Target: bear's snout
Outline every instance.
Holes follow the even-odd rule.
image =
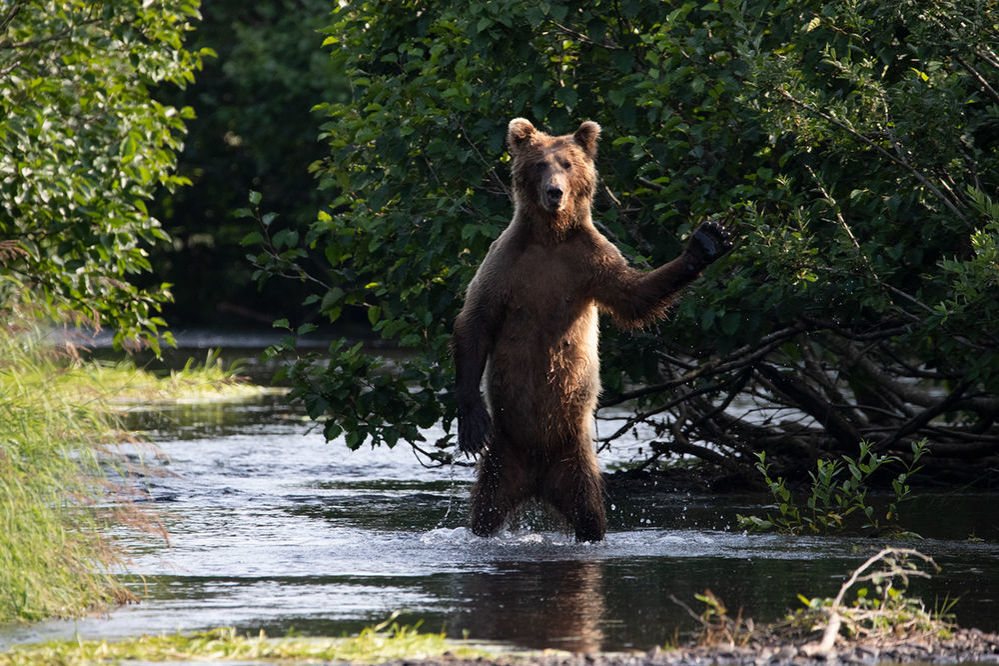
[[[563,189],[557,185],[552,184],[547,186],[545,193],[547,207],[552,210],[556,210],[560,207],[564,193]]]
[[[556,212],[561,210],[567,203],[567,193],[571,187],[566,174],[561,170],[556,167],[549,166],[549,174],[538,183],[540,203],[544,208],[551,212]]]

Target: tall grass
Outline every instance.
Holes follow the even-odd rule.
[[[0,622],[29,621],[55,616],[75,616],[87,611],[135,599],[114,575],[123,570],[123,558],[110,536],[112,525],[127,524],[156,528],[158,522],[153,514],[141,512],[129,499],[128,472],[107,447],[125,438],[115,413],[129,404],[174,401],[207,401],[245,397],[264,390],[240,381],[211,354],[202,368],[192,366],[162,376],[137,368],[129,361],[112,364],[82,361],[69,350],[50,341],[40,329],[10,322],[0,328]]]
[[[0,622],[76,615],[88,609],[129,600],[132,595],[116,581],[111,571],[119,564],[119,556],[106,535],[104,513],[97,510],[107,488],[99,458],[100,448],[115,425],[101,400],[85,399],[57,387],[73,369],[34,333],[6,328],[0,332]]]

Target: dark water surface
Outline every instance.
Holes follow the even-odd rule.
[[[0,649],[19,642],[68,637],[106,637],[230,626],[249,632],[343,635],[400,613],[399,622],[519,647],[588,650],[647,649],[693,629],[695,624],[671,596],[700,611],[695,595],[709,588],[735,613],[739,609],[759,622],[777,619],[798,606],[797,595],[834,596],[847,574],[886,543],[878,540],[747,535],[735,529],[735,513],[759,512],[761,498],[658,493],[609,502],[610,533],[604,543],[578,545],[537,511],[528,511],[517,529],[488,540],[475,537],[464,527],[471,470],[465,467],[425,469],[407,447],[350,452],[341,442],[327,443],[276,396],[243,403],[180,407],[132,416],[136,426],[146,430],[159,452],[126,447],[125,452],[144,459],[150,473],[141,480],[169,530],[170,540],[122,529],[121,537],[130,550],[129,582],[142,601],[100,617],[0,628]],[[927,497],[916,509],[914,529],[936,538],[904,543],[934,557],[944,570],[931,581],[914,581],[912,592],[930,606],[960,596],[955,612],[961,624],[999,631],[999,518],[991,497],[968,495]],[[606,465],[635,455],[626,444],[601,460]]]

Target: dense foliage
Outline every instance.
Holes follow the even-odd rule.
[[[95,325],[114,325],[117,344],[136,342],[141,336],[157,347],[160,304],[169,298],[168,284],[137,288],[135,276],[150,269],[147,248],[166,238],[157,221],[148,212],[147,203],[159,186],[171,189],[185,181],[172,173],[189,110],[163,105],[151,97],[151,88],[166,83],[183,86],[192,80],[203,54],[186,51],[181,41],[198,15],[198,0],[166,0],[155,4],[136,0],[100,4],[85,0],[12,0],[0,8],[0,302],[6,310],[26,303],[56,318],[69,314]]]
[[[307,169],[324,151],[317,139],[322,118],[310,110],[319,100],[336,100],[341,98],[345,79],[320,47],[330,10],[328,0],[265,0],[249,3],[233,0],[216,0],[203,6],[203,18],[187,41],[192,49],[210,48],[217,56],[207,59],[195,82],[181,90],[166,88],[159,93],[176,107],[191,106],[197,116],[187,122],[188,132],[178,165],[178,173],[191,181],[191,186],[161,193],[152,209],[173,241],[152,251],[150,259],[157,274],[172,283],[177,300],[163,309],[170,324],[270,322],[280,316],[309,316],[295,308],[305,296],[292,282],[269,281],[260,292],[251,277],[252,269],[239,242],[246,233],[246,223],[231,214],[244,203],[249,189],[261,191],[272,213],[279,214],[283,224],[296,229],[307,227],[329,194],[318,191]]]
[[[604,445],[642,422],[657,434],[650,462],[676,453],[693,454],[738,474],[751,474],[759,450],[776,469],[810,467],[816,456],[855,452],[861,440],[906,459],[913,441],[928,438],[931,465],[994,455],[999,447],[999,215],[991,197],[999,184],[999,20],[994,5],[980,0],[820,2],[765,1],[689,3],[673,6],[624,0],[600,1],[583,7],[519,0],[444,2],[349,3],[337,10],[326,41],[350,81],[350,101],[325,105],[327,156],[313,166],[321,186],[339,194],[304,235],[256,212],[261,227],[246,242],[262,242],[256,260],[264,272],[292,275],[317,286],[308,299],[333,321],[360,307],[382,337],[417,352],[398,372],[385,372],[385,363],[339,342],[325,365],[303,358],[292,371],[297,393],[331,438],[345,431],[348,446],[420,440],[420,429],[440,419],[453,426],[448,336],[464,285],[512,213],[503,133],[510,118],[524,116],[555,134],[573,130],[582,119],[596,119],[604,128],[598,164],[603,178],[595,213],[602,230],[639,264],[655,265],[674,257],[691,226],[706,215],[729,214],[739,246],[696,284],[669,321],[634,336],[603,327],[603,415],[628,408],[624,427],[599,429]],[[445,459],[454,440],[453,427],[434,456]],[[318,272],[306,266],[318,256],[327,264]]]

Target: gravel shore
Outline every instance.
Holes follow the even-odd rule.
[[[807,645],[752,644],[745,646],[684,647],[666,650],[658,648],[645,652],[579,654],[562,652],[513,653],[490,658],[466,659],[447,656],[439,659],[388,662],[393,666],[567,666],[809,666],[813,664],[824,666],[890,664],[999,664],[999,635],[973,630],[958,629],[946,640],[920,636],[904,638],[855,641],[838,641],[833,650],[825,654],[813,654]]]

